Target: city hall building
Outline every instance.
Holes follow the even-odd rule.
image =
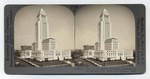
[[[56,43],[57,45],[55,38],[50,38],[49,35],[49,26],[47,18],[47,15],[43,9],[41,9],[38,14],[37,16],[36,29],[35,27],[36,33],[36,40],[32,45],[32,50],[26,50],[22,51],[21,56],[23,58],[28,58],[35,59],[39,61],[52,60],[58,60],[71,59],[71,50],[57,50],[57,46]]]
[[[84,50],[84,56],[82,57],[89,58],[94,58],[98,59],[102,61],[113,60],[119,60],[134,59],[133,54],[133,50],[119,50],[119,40],[116,38],[112,38],[111,35],[111,26],[110,17],[106,9],[104,9],[101,14],[100,16],[100,20],[98,28],[98,40],[95,44],[94,46],[96,47],[94,49]]]

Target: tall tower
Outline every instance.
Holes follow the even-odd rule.
[[[98,44],[99,42],[98,46],[99,50],[105,50],[105,41],[106,39],[110,39],[111,37],[111,26],[110,17],[107,10],[105,9],[104,8],[100,16],[100,20],[98,28]]]
[[[37,16],[36,29],[36,38],[37,46],[37,50],[42,50],[42,41],[45,39],[49,38],[49,26],[47,18],[47,15],[43,9],[41,8]]]

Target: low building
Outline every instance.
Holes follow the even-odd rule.
[[[48,50],[46,51],[34,51],[33,50],[31,59],[34,59],[38,61],[45,61],[58,60],[71,59],[72,59],[71,55],[71,51],[69,50],[62,50],[64,51],[56,50]]]
[[[84,58],[94,58],[94,55],[95,51],[91,49],[87,50],[84,50],[83,55]]]
[[[21,51],[21,58],[31,58],[32,54],[32,50],[24,50],[26,51]]]
[[[84,48],[83,53],[83,57],[86,58],[93,58],[94,56],[94,46],[92,45],[84,45],[83,48]]]
[[[84,45],[83,48],[85,50],[89,50],[90,49],[94,50],[94,46],[92,45]]]
[[[30,50],[31,50],[31,46],[30,46],[25,45],[21,46],[21,51]]]
[[[96,58],[102,61],[113,60],[123,60],[130,59],[134,59],[133,55],[133,51],[131,50],[102,50],[100,51],[95,51],[94,59],[95,58]]]
[[[62,53],[62,58],[65,59],[72,59],[71,54],[71,50],[63,50]]]

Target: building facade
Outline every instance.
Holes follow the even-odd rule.
[[[94,56],[94,45],[84,45],[83,48],[84,49],[83,52],[83,57],[86,58],[93,58]]]
[[[99,50],[105,50],[105,45],[104,47],[105,44],[104,43],[106,39],[110,39],[111,37],[111,26],[110,17],[106,9],[104,9],[101,14],[100,16],[100,20],[98,28],[98,43],[101,43],[98,45],[99,47],[98,46]]]
[[[21,51],[21,58],[31,58],[32,54],[32,50],[23,50],[25,51]]]
[[[31,59],[34,59],[40,61],[46,61],[57,60],[61,60],[59,61],[66,59],[72,59],[71,55],[71,51],[69,50],[49,50],[41,51],[35,50],[37,51],[32,51]]]
[[[83,55],[84,58],[94,58],[95,56],[94,57],[95,53],[95,50],[91,49],[87,50],[84,50]]]
[[[36,38],[37,46],[37,50],[42,50],[42,41],[48,38],[49,38],[49,26],[47,18],[47,16],[46,12],[42,9],[41,9],[38,14],[37,16],[36,29]]]
[[[130,59],[134,59],[133,52],[132,50],[102,50],[100,51],[95,51],[94,56],[94,58],[98,58],[97,59],[102,61],[115,60],[123,60]]]
[[[56,50],[56,40],[53,38],[49,38],[42,41],[42,50],[46,50],[44,51],[48,50],[50,51],[51,50]]]
[[[117,38],[113,38],[109,39],[106,39],[105,42],[105,50],[118,50],[119,48],[119,42]]]

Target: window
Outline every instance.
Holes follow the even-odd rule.
[[[42,17],[41,15],[42,21],[46,21],[46,16],[42,15]]]
[[[42,29],[43,35],[43,39],[46,39],[47,37],[47,23],[46,22],[42,22]]]

